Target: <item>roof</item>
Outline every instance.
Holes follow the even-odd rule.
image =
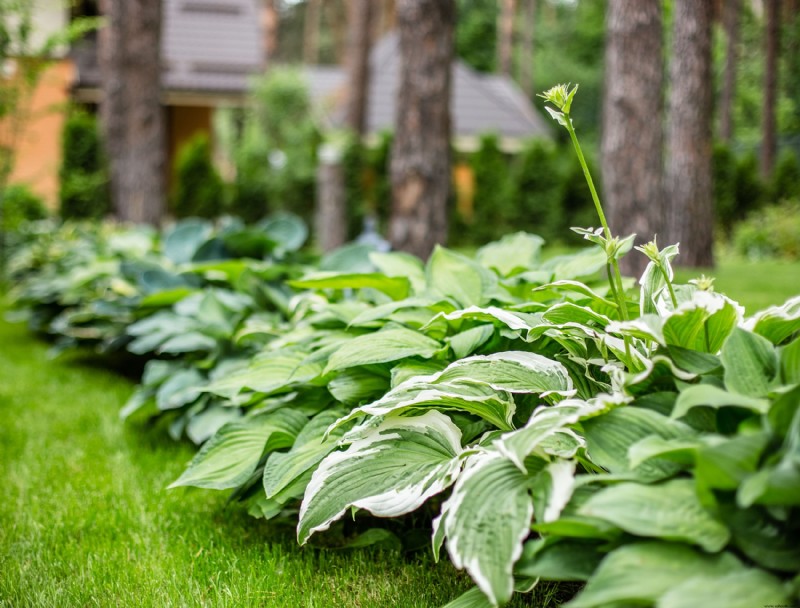
[[[164,68],[162,84],[167,91],[174,91],[219,94],[246,94],[250,76],[263,70],[263,43],[260,25],[259,0],[163,0],[162,27],[162,59]],[[76,48],[73,54],[78,70],[77,87],[97,88],[101,82],[96,45],[90,42]]]
[[[453,61],[451,110],[454,138],[473,139],[487,132],[493,132],[506,140],[519,140],[534,137],[550,137],[550,130],[543,118],[536,112],[530,101],[514,82],[508,76],[480,74],[459,60]],[[390,33],[375,45],[370,57],[371,74],[368,99],[367,129],[370,134],[393,129],[399,69],[399,41],[396,33]],[[311,96],[316,104],[329,107],[328,119],[333,126],[343,125],[346,76],[344,68],[312,66],[306,68],[306,76]]]

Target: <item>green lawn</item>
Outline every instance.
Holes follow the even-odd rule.
[[[292,530],[276,529],[246,516],[238,506],[225,508],[226,496],[205,491],[164,490],[194,453],[190,445],[175,444],[157,433],[122,424],[117,412],[132,390],[132,384],[113,373],[90,365],[76,356],[47,360],[47,345],[32,339],[23,327],[0,321],[0,478],[4,486],[0,503],[0,607],[147,606],[384,607],[439,607],[472,586],[468,578],[445,562],[435,565],[425,551],[413,557],[396,552],[301,549],[295,543]],[[539,595],[514,605],[553,606],[547,598],[555,589],[545,586]]]

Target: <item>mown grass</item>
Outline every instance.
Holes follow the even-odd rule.
[[[0,481],[0,607],[154,606],[320,607],[436,607],[444,604],[472,586],[470,580],[447,563],[434,564],[426,551],[413,555],[377,550],[339,551],[297,547],[292,532],[251,519],[236,506],[225,508],[226,496],[203,491],[165,490],[194,452],[191,446],[173,443],[157,433],[122,424],[117,412],[132,390],[132,383],[75,355],[48,361],[46,345],[31,338],[23,327],[0,321]],[[514,606],[557,606],[558,588],[544,585],[536,594],[517,601]]]

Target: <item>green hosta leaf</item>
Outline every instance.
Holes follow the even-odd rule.
[[[463,319],[477,320],[484,322],[498,322],[513,330],[530,330],[532,327],[525,318],[527,316],[523,313],[516,313],[493,306],[486,307],[470,306],[466,308],[448,313],[441,313],[431,320],[430,325],[437,319],[442,318],[448,321],[457,321]]]
[[[603,556],[597,549],[596,545],[587,543],[567,540],[559,540],[555,543],[549,540],[538,539],[527,542],[524,547],[523,554],[516,566],[515,572],[518,576],[537,577],[547,580],[568,581],[587,581],[596,569]]]
[[[632,473],[634,477],[644,480],[656,480],[669,477],[681,469],[680,465],[664,459],[650,459],[634,467],[630,466],[628,454],[631,447],[643,439],[654,435],[666,439],[685,439],[693,437],[695,433],[691,428],[680,422],[672,420],[651,410],[628,406],[612,410],[602,416],[584,421],[583,425],[589,453],[593,462],[616,474]]]
[[[494,325],[480,325],[454,335],[448,340],[456,358],[461,359],[470,355],[487,341],[495,334],[495,330]]]
[[[302,504],[297,532],[299,542],[303,545],[314,532],[325,530],[351,507],[362,508],[380,517],[395,517],[415,510],[430,497],[440,492],[451,484],[460,471],[461,432],[444,414],[432,411],[417,417],[388,417],[377,426],[353,430],[350,437],[355,438],[346,450],[332,453],[324,459],[313,475]]]
[[[655,485],[645,485],[637,483],[622,483],[602,489],[591,497],[579,510],[581,514],[604,519],[633,534],[687,542],[697,545],[709,551],[720,551],[731,538],[728,529],[711,515],[700,503],[692,479],[676,479]]]
[[[273,241],[279,244],[284,251],[296,251],[300,249],[305,242],[308,236],[308,228],[303,220],[294,214],[283,212],[274,215],[261,221],[257,226]]]
[[[306,354],[288,351],[279,351],[262,356],[257,356],[247,368],[234,372],[211,383],[203,390],[228,398],[233,398],[241,392],[246,389],[265,394],[269,394],[283,390],[290,386],[308,381],[318,376],[322,371],[322,364],[314,362],[306,362]]]
[[[769,438],[766,433],[752,433],[735,436],[716,445],[711,445],[701,448],[696,454],[695,477],[701,482],[711,488],[727,490],[736,490],[744,480],[748,476],[756,471],[762,453],[768,442]]]
[[[742,567],[731,554],[706,555],[685,545],[661,542],[641,542],[623,546],[611,552],[602,562],[582,592],[573,600],[566,604],[566,608],[604,608],[617,602],[627,605],[652,605],[665,593],[692,577],[700,575],[726,575]]]
[[[686,415],[692,408],[701,406],[714,408],[729,407],[741,407],[757,413],[764,414],[770,409],[769,400],[749,397],[745,394],[730,392],[709,384],[699,384],[690,386],[679,394],[676,404],[672,413],[672,418],[679,418]]]
[[[289,281],[288,284],[294,287],[302,289],[354,289],[371,288],[382,292],[395,300],[401,300],[409,295],[410,285],[409,280],[404,277],[391,277],[381,273],[367,273],[363,274],[355,273],[342,273],[318,272],[307,275],[301,279]]]
[[[446,604],[443,608],[493,608],[494,604],[492,604],[483,592],[477,587],[475,587],[466,592],[458,598]]]
[[[361,368],[355,368],[343,371],[328,383],[328,390],[337,400],[347,405],[354,406],[368,399],[376,397],[388,391],[389,378],[372,373]]]
[[[382,274],[392,277],[404,277],[408,279],[415,293],[419,293],[425,290],[425,275],[423,263],[420,259],[412,255],[401,252],[373,252],[368,255],[370,260]]]
[[[291,450],[287,452],[274,452],[270,455],[264,468],[263,483],[266,496],[271,499],[304,476],[309,476],[312,469],[335,448],[344,433],[344,429],[340,428],[332,431],[326,436],[328,430],[342,412],[338,410],[329,410],[320,413],[309,421],[298,435]],[[302,495],[304,486],[299,489],[298,495]]]
[[[441,371],[446,367],[446,362],[439,360],[421,360],[409,359],[398,363],[392,367],[391,374],[391,385],[394,388],[416,376],[428,376]]]
[[[462,359],[451,364],[435,380],[440,383],[467,380],[486,383],[496,390],[518,393],[567,393],[573,389],[572,381],[565,367],[560,363],[537,354],[523,351],[507,351],[484,356],[480,355]]]
[[[737,492],[737,503],[744,508],[755,504],[771,506],[800,506],[800,466],[796,463],[791,462],[789,458],[785,458],[776,465],[764,468],[743,481]]]
[[[779,580],[763,571],[752,569],[738,570],[728,574],[717,573],[692,577],[666,592],[656,604],[657,608],[695,608],[699,606],[718,606],[728,608],[746,608],[776,606],[790,606],[789,598],[783,586]]]
[[[456,568],[465,568],[494,606],[509,601],[513,591],[513,566],[522,554],[522,543],[529,534],[533,505],[528,490],[528,478],[510,461],[498,453],[482,453],[470,458],[468,466],[458,479],[451,496],[442,506],[442,514],[434,523],[434,535],[440,526],[444,529],[448,552]]]
[[[541,269],[551,271],[553,276],[553,280],[575,279],[594,275],[606,267],[607,260],[605,252],[599,247],[592,247],[573,254],[556,256],[548,260],[541,265]]]
[[[197,399],[202,392],[205,380],[201,374],[194,369],[180,371],[174,374],[162,384],[161,384],[156,393],[156,401],[157,405],[160,410],[166,410],[179,408]]]
[[[731,530],[736,546],[750,559],[764,568],[795,574],[800,570],[800,547],[796,538],[796,525],[791,522],[781,522],[769,517],[765,510],[754,508],[744,509],[731,505],[723,505],[722,514]]]
[[[189,420],[186,427],[186,435],[196,444],[201,444],[210,438],[223,426],[228,423],[234,422],[243,417],[238,408],[224,407],[216,405],[208,408],[192,416]]]
[[[780,356],[781,378],[783,383],[787,385],[792,384],[800,384],[800,339],[796,339],[780,350]]]
[[[264,415],[256,416],[242,421],[225,425],[201,449],[178,480],[168,487],[191,486],[213,489],[222,489],[233,488],[242,484],[253,474],[266,448],[277,449],[289,447],[306,422],[306,416],[291,410],[283,409]]]
[[[437,246],[430,258],[426,267],[426,276],[428,287],[437,292],[456,301],[460,306],[465,307],[483,304],[487,293],[496,279],[493,274],[466,257],[444,248]]]
[[[163,342],[158,349],[158,353],[174,354],[212,351],[217,345],[217,341],[211,337],[195,331],[176,335]]]
[[[767,395],[778,372],[778,361],[776,351],[770,342],[762,337],[744,330],[736,328],[731,334],[722,348],[721,359],[725,369],[724,377],[726,386],[729,390],[754,397],[762,397]]]
[[[397,327],[359,336],[341,346],[330,358],[324,371],[325,375],[333,371],[369,364],[388,362],[415,356],[430,358],[442,347],[440,343],[418,332],[409,329]]]
[[[789,300],[781,306],[774,306],[758,313],[747,321],[746,327],[755,333],[764,337],[777,346],[789,337],[800,330],[800,295]]]
[[[501,276],[508,276],[520,271],[530,270],[538,261],[541,249],[544,244],[544,239],[536,235],[520,232],[504,236],[500,240],[487,244],[479,249],[476,256],[479,263],[488,268],[494,268]]]
[[[191,261],[195,253],[199,248],[211,236],[212,226],[210,222],[196,219],[187,219],[180,222],[164,236],[163,247],[164,255],[177,265]]]

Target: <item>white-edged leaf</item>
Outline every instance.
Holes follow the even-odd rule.
[[[654,485],[626,482],[604,488],[592,495],[579,510],[580,514],[605,520],[632,534],[686,542],[697,545],[710,552],[720,551],[730,539],[730,533],[727,527],[711,515],[700,502],[693,479],[675,479]]]
[[[475,587],[466,592],[456,599],[447,604],[442,608],[493,608],[493,605],[482,591],[477,587]]]
[[[297,535],[300,543],[304,544],[313,533],[326,529],[351,507],[364,509],[377,516],[394,517],[413,511],[420,506],[430,497],[440,492],[452,483],[460,471],[461,431],[447,416],[435,411],[431,411],[416,417],[389,416],[376,426],[358,429],[358,434],[346,450],[332,453],[325,458],[314,473],[307,489],[300,511]]]
[[[441,515],[448,552],[456,569],[466,569],[478,586],[495,606],[507,602],[513,593],[513,566],[522,553],[523,542],[530,532],[530,525],[533,514],[533,503],[528,489],[530,480],[509,460],[497,452],[482,452],[469,458],[468,465],[457,481],[450,498],[443,504]]]
[[[380,273],[351,273],[315,272],[297,280],[287,281],[290,286],[303,289],[350,289],[371,288],[382,292],[395,300],[400,300],[408,296],[410,289],[410,283],[406,277],[390,276]]]
[[[324,371],[326,374],[334,371],[362,365],[388,362],[415,356],[430,358],[443,346],[438,342],[420,333],[406,328],[396,327],[356,337],[344,344],[332,354]]]
[[[537,522],[551,522],[556,521],[572,496],[575,485],[575,461],[559,459],[549,463],[538,473],[532,485],[532,492]]]
[[[512,330],[529,330],[533,327],[525,320],[525,313],[516,313],[493,306],[484,307],[471,306],[449,313],[440,313],[429,322],[430,326],[437,318],[442,318],[448,321],[455,321],[463,319],[468,319],[486,322],[499,322]]]
[[[287,409],[283,409],[225,425],[203,446],[180,477],[168,487],[189,486],[213,489],[224,489],[233,488],[245,482],[254,472],[262,456],[267,448],[276,449],[290,447],[308,419],[303,414]]]
[[[680,392],[671,416],[676,419],[686,415],[693,407],[704,406],[717,408],[732,406],[744,408],[764,415],[770,409],[770,402],[766,399],[750,397],[745,394],[730,392],[710,384],[700,384],[691,386]]]
[[[766,338],[775,345],[781,344],[787,338],[800,330],[800,296],[796,296],[779,306],[774,306],[757,313],[746,321],[745,328]]]

